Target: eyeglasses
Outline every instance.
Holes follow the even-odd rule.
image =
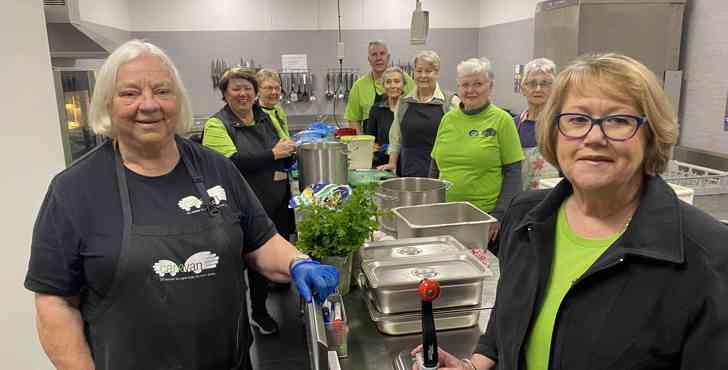
[[[556,115],[555,120],[557,126],[561,134],[567,138],[578,139],[582,139],[588,135],[595,125],[599,125],[604,136],[613,141],[625,141],[633,137],[636,133],[640,126],[647,122],[647,118],[630,115],[611,115],[599,118],[595,118],[586,114],[576,113],[562,113]]]
[[[541,89],[546,89],[551,87],[553,83],[552,81],[540,81],[532,80],[524,83],[525,86],[529,89],[533,90],[538,88],[539,87],[543,88]]]
[[[281,91],[281,86],[264,86],[260,88],[260,89],[264,91]]]

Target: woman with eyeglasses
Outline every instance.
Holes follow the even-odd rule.
[[[256,74],[256,78],[258,82],[260,91],[258,98],[258,104],[263,111],[268,114],[279,139],[286,139],[290,138],[288,126],[287,114],[280,104],[281,96],[281,79],[277,72],[269,69],[261,69]]]
[[[536,141],[536,120],[551,93],[551,87],[556,74],[556,67],[553,61],[545,58],[539,58],[531,61],[525,65],[521,87],[522,94],[527,98],[528,109],[516,116],[515,120],[524,154],[524,158],[522,169],[522,182],[524,190],[538,188],[540,179],[547,178],[560,177],[557,169],[545,161],[538,148]]]
[[[259,83],[253,70],[240,67],[233,67],[224,73],[219,84],[225,106],[205,123],[202,144],[230,158],[248,182],[260,201],[268,216],[274,223],[279,234],[288,240],[295,228],[294,215],[288,204],[291,194],[286,168],[292,164],[292,156],[296,148],[296,143],[289,138],[285,116],[273,118],[279,112],[275,108],[280,95],[280,82],[277,75],[265,70],[261,74],[263,82]],[[251,324],[257,328],[262,335],[269,335],[278,332],[278,325],[268,312],[266,306],[269,289],[269,280],[254,271],[248,271],[251,301]],[[260,104],[255,103],[260,89]],[[266,107],[271,112],[266,114]]]
[[[604,54],[582,57],[561,72],[554,83],[553,94],[538,119],[538,144],[545,159],[561,169],[566,177],[554,189],[521,193],[510,205],[499,236],[498,255],[501,270],[496,303],[486,330],[473,355],[464,361],[442,352],[440,366],[458,369],[540,369],[728,369],[728,253],[725,245],[728,229],[714,218],[679,199],[660,175],[665,169],[678,134],[675,112],[655,75],[638,61],[619,54]]]

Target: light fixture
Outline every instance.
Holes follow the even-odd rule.
[[[416,8],[413,12],[412,17],[410,30],[411,34],[411,38],[410,41],[411,45],[424,45],[426,42],[429,26],[429,12],[422,10],[421,0],[416,0]]]

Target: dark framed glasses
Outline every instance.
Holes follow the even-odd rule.
[[[561,134],[567,138],[578,139],[582,139],[588,135],[595,125],[599,126],[604,136],[613,141],[625,141],[633,137],[636,133],[640,126],[647,122],[647,118],[636,116],[623,114],[606,116],[599,118],[590,117],[590,115],[578,113],[561,113],[556,115],[555,122]]]

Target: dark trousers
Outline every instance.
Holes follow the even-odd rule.
[[[266,306],[266,302],[269,291],[268,285],[270,281],[258,272],[251,269],[247,269],[251,303],[251,311],[253,318],[257,314],[261,314],[267,312]]]
[[[258,272],[251,269],[247,269],[251,303],[251,312],[253,316],[267,312],[266,305],[266,301],[269,294],[269,280]],[[290,235],[295,232],[295,223],[292,209],[289,209],[287,203],[268,214],[274,223],[280,235],[286,240],[290,240]]]

